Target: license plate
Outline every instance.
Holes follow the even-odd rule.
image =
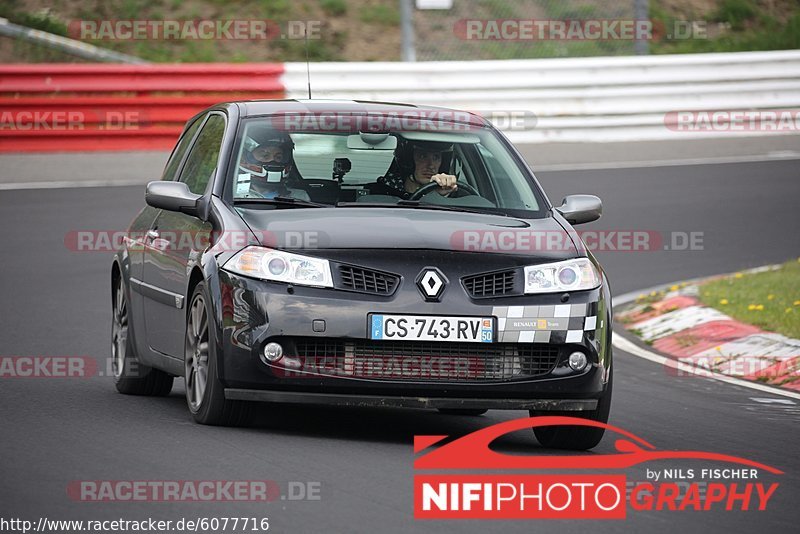
[[[494,319],[490,317],[425,316],[370,314],[369,318],[370,332],[370,339],[377,340],[406,340],[468,342],[475,342],[492,343],[494,339]]]

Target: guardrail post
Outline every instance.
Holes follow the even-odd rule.
[[[406,62],[416,62],[416,57],[414,40],[413,11],[412,0],[400,0],[401,16],[402,50],[402,60]]]
[[[648,0],[634,0],[634,19],[638,21],[649,19],[649,4]],[[634,46],[636,55],[649,55],[649,41],[638,39],[634,41]]]

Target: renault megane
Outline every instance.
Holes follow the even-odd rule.
[[[532,415],[572,415],[606,423],[612,394],[611,309],[609,286],[603,270],[571,226],[600,218],[601,200],[589,195],[569,195],[558,208],[550,203],[528,165],[505,136],[479,115],[440,108],[380,103],[313,100],[232,102],[211,107],[189,120],[167,163],[162,178],[146,185],[145,206],[132,222],[111,269],[113,370],[117,390],[126,394],[167,395],[175,377],[184,377],[188,409],[197,423],[240,424],[260,401],[433,408],[449,414],[478,415],[489,409],[529,410]],[[573,426],[537,431],[537,438],[547,447],[586,449],[599,443],[603,427]]]

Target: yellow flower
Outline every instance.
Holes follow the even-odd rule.
[[[793,303],[794,306],[800,306],[800,300],[795,300]]]
[[[730,302],[728,300],[723,298],[718,302],[722,305],[726,305]]]
[[[765,308],[764,307],[762,304],[758,304],[756,307],[756,310],[761,311]]]
[[[749,304],[747,309],[751,311],[756,309],[756,305],[753,304]]]
[[[786,308],[785,311],[785,313],[790,313],[792,312],[792,308]]]
[[[774,299],[774,295],[772,294],[770,294],[767,296],[768,300],[772,300]]]
[[[656,291],[652,291],[650,294],[651,297],[653,297],[657,295]]]
[[[735,273],[734,278],[735,278],[739,279],[743,277],[743,274],[741,273]]]
[[[677,291],[679,288],[679,286],[677,285],[673,285],[670,287],[670,291]]]

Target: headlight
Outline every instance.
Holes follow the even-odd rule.
[[[588,258],[580,258],[561,262],[529,266],[524,267],[525,279],[525,293],[545,293],[594,289],[600,285],[602,279],[596,268]]]
[[[266,280],[318,287],[333,287],[330,265],[328,260],[310,257],[262,247],[250,246],[237,253],[224,264],[224,269],[234,273]]]

